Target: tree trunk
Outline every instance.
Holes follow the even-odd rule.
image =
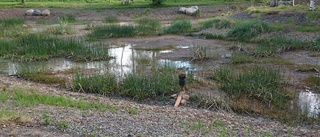
[[[22,3],[25,4],[25,1],[27,0],[22,0]]]

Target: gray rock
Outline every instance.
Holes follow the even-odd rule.
[[[35,10],[34,11],[32,15],[35,16],[41,16],[42,15],[41,10],[37,9]]]
[[[46,9],[42,11],[42,16],[50,16],[50,10]]]
[[[33,9],[28,9],[30,10],[27,10],[25,14],[28,16],[32,16],[34,11]]]

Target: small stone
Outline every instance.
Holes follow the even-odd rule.
[[[187,102],[187,100],[183,99],[181,100],[181,104],[186,104]]]

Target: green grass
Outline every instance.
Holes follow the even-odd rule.
[[[132,37],[136,35],[137,34],[136,30],[134,26],[129,26],[111,25],[107,25],[103,26],[96,27],[92,30],[94,31],[88,35],[89,39],[93,40],[106,38],[119,37]]]
[[[75,33],[75,29],[69,25],[67,21],[60,20],[59,26],[55,27],[48,28],[46,31],[47,33],[54,34],[58,35],[58,34],[62,35],[73,34]]]
[[[210,28],[213,27],[217,29],[223,29],[230,28],[234,26],[235,22],[225,18],[214,18],[206,20],[202,22],[199,23],[202,25],[202,29]]]
[[[22,78],[33,81],[48,84],[57,84],[62,87],[65,87],[66,85],[66,80],[62,78],[52,75],[50,71],[49,73],[49,70],[45,70],[44,68],[41,68],[26,64],[21,64],[17,69],[17,75],[18,75]]]
[[[16,59],[20,61],[38,61],[47,60],[51,58],[60,57],[64,57],[70,59],[74,61],[85,61],[106,60],[111,58],[106,50],[98,50],[91,47],[86,46],[83,40],[74,38],[65,38],[65,39],[57,37],[43,35],[37,34],[32,34],[27,36],[21,37],[19,39],[15,40],[0,42],[0,56],[4,58],[10,58]]]
[[[314,42],[310,47],[310,50],[316,51],[320,51],[320,34],[318,34]]]
[[[47,94],[28,93],[23,89],[18,88],[14,88],[12,91],[11,99],[15,101],[15,105],[19,106],[28,107],[37,106],[40,104],[56,106],[61,107],[72,107],[77,108],[82,110],[89,109],[95,109],[103,111],[107,110],[107,106],[101,103],[97,103],[86,101],[80,98],[80,99],[75,100],[68,97],[51,95]],[[0,93],[0,95],[2,94],[4,93]]]
[[[272,104],[278,107],[282,107],[282,106],[288,99],[289,95],[286,94],[281,87],[281,78],[279,70],[277,70],[255,66],[245,71],[241,71],[237,73],[230,69],[226,68],[221,68],[215,71],[213,79],[217,80],[220,84],[220,88],[224,91],[231,97],[236,99],[241,96],[245,96],[248,98],[257,99],[263,103],[268,104]]]
[[[51,119],[48,115],[44,114],[42,116],[42,121],[44,125],[50,125],[51,123]]]
[[[94,31],[88,35],[89,39],[92,40],[102,39],[106,38],[119,37],[131,37],[135,36],[154,35],[159,34],[161,30],[161,26],[159,22],[159,21],[153,19],[145,18],[141,18],[136,21],[138,25],[136,26],[131,25],[127,26],[113,25],[108,25],[96,27],[92,30]]]
[[[3,110],[3,108],[1,108],[0,111],[0,123],[2,119],[8,119],[15,116],[16,114],[16,112],[11,111],[7,110]]]
[[[0,100],[2,103],[6,103],[10,97],[10,94],[4,91],[2,91],[0,95]]]
[[[232,55],[230,59],[233,64],[239,64],[246,63],[250,63],[254,62],[254,58],[252,56],[242,55]]]
[[[306,13],[306,17],[308,21],[315,21],[319,19],[320,19],[320,12],[316,11],[317,12],[308,12]]]
[[[168,27],[164,30],[164,33],[169,34],[184,34],[189,33],[193,30],[191,22],[187,20],[177,20],[175,21]]]
[[[320,27],[315,25],[313,26],[298,25],[294,28],[298,31],[303,32],[319,32],[320,31]]]
[[[18,25],[22,26],[24,23],[25,25],[26,20],[22,18],[9,18],[5,19],[0,19],[1,28],[2,27],[7,27],[20,26]]]
[[[260,34],[269,32],[270,30],[271,32],[271,28],[268,23],[260,21],[252,21],[248,22],[242,23],[236,25],[233,29],[229,31],[227,35],[231,38],[234,39],[242,41],[246,41],[250,40],[250,39],[255,37]]]
[[[48,1],[50,0],[40,2],[37,0],[29,0],[24,4],[21,3],[21,2],[17,2],[14,0],[10,1],[5,1],[7,2],[1,1],[0,3],[0,7],[5,8],[40,8],[38,7],[47,8],[80,8],[95,9],[102,10],[100,9],[114,8],[118,9],[129,8],[151,8],[162,7],[183,6],[205,5],[225,4],[229,4],[242,2],[245,0],[241,0],[234,2],[230,2],[222,0],[213,1],[211,0],[191,1],[177,0],[166,0],[163,5],[157,6],[153,5],[152,6],[151,1],[141,0],[136,0],[131,4],[127,5],[123,5],[122,6],[121,1],[115,0],[103,1],[105,0],[85,1],[77,1],[73,0],[64,2],[62,1],[56,0]]]
[[[312,50],[316,50],[320,49],[319,47],[318,49],[316,42],[315,42],[304,40],[297,39],[287,38],[283,36],[275,36],[267,39],[263,39],[256,42],[258,43],[255,47],[254,56],[259,57],[270,57],[274,56],[278,53],[280,53],[286,51],[304,50],[304,49],[308,50],[308,49]]]
[[[137,115],[137,110],[138,112],[137,108],[130,108],[129,110],[129,114],[133,115]]]
[[[159,21],[154,19],[144,18],[137,20],[138,26],[137,25],[136,30],[139,36],[140,35],[155,35],[160,33],[161,25]]]
[[[90,75],[80,74],[76,74],[73,76],[72,83],[73,90],[78,91],[82,91],[90,93],[96,93],[104,95],[109,95],[117,93],[118,87],[118,85],[117,80],[115,75],[107,74],[100,74]]]
[[[140,100],[148,98],[152,99],[153,98],[162,97],[167,96],[173,93],[179,89],[179,87],[177,77],[176,70],[174,67],[167,65],[163,66],[158,66],[158,68],[155,72],[151,73],[150,74],[146,73],[140,75],[136,74],[129,74],[125,76],[120,85],[121,89],[120,90],[120,94],[123,96],[131,97]]]
[[[26,20],[22,18],[7,18],[5,19],[0,19],[0,38],[4,38],[8,37],[10,38],[14,38],[26,35],[28,33],[27,29],[22,26],[25,24]]]
[[[59,17],[59,20],[63,22],[73,23],[76,22],[76,18],[74,14],[70,13],[67,14]]]
[[[59,130],[64,131],[69,127],[69,125],[67,121],[61,120],[62,121],[58,121],[54,124],[58,127]]]
[[[104,21],[107,23],[118,23],[119,21],[119,19],[115,16],[110,15],[110,16],[105,17]]]
[[[307,77],[305,81],[308,85],[308,86],[313,87],[314,87],[318,88],[320,85],[320,79],[319,75],[311,75]]]

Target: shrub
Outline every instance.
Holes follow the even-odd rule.
[[[173,21],[173,25],[172,23],[168,28],[165,29],[165,33],[170,34],[181,34],[188,33],[192,31],[192,25],[190,21],[184,20],[178,20],[174,22]]]
[[[271,30],[269,24],[265,23],[267,22],[258,21],[254,21],[252,22],[248,22],[241,24],[237,25],[228,33],[228,37],[233,38],[244,41],[249,40],[254,37],[262,33],[269,32]]]

